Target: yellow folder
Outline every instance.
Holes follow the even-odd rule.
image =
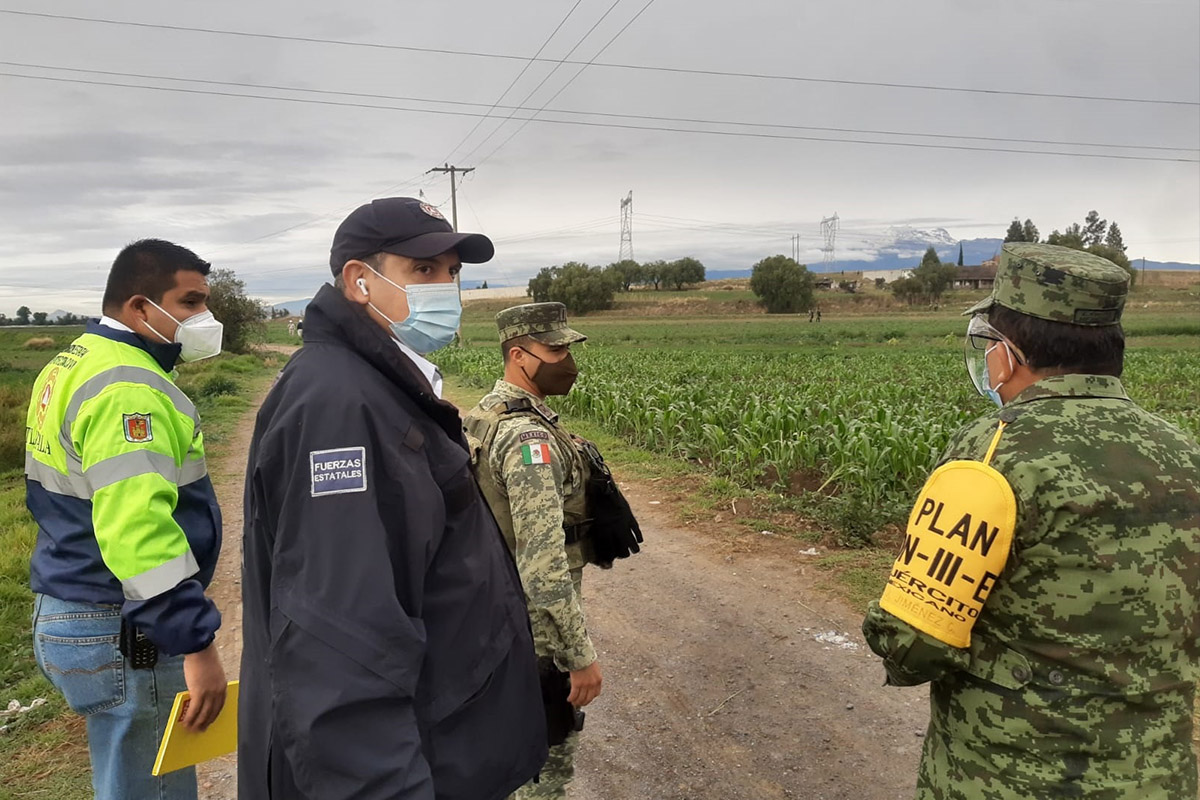
[[[225,703],[218,717],[205,731],[197,733],[189,730],[179,723],[184,705],[190,695],[186,691],[177,693],[169,721],[151,774],[156,776],[201,763],[235,751],[237,746],[237,729],[239,682],[233,681],[228,684]]]

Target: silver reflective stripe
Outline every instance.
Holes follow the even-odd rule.
[[[128,366],[117,366],[96,375],[84,382],[73,394],[67,407],[59,439],[69,454],[74,448],[71,430],[83,403],[97,396],[108,386],[118,383],[131,383],[145,385],[162,392],[169,398],[177,411],[192,418],[195,425],[199,427],[200,421],[194,405],[181,390],[165,377],[147,368]],[[127,409],[131,412],[144,412],[149,409]]]
[[[172,589],[184,580],[199,572],[199,567],[190,549],[185,553],[141,574],[122,581],[123,592],[126,599],[134,601],[144,601],[162,594]]]
[[[132,477],[147,474],[157,474],[173,484],[178,483],[180,470],[171,456],[144,449],[139,449],[108,458],[93,465],[84,472],[85,481],[93,494],[103,488]]]
[[[177,484],[181,487],[202,479],[207,475],[206,463],[204,457],[196,460],[187,460],[180,469]]]
[[[91,496],[82,476],[77,474],[63,474],[56,469],[37,460],[32,453],[27,451],[25,463],[25,473],[32,480],[37,482],[47,491],[76,498],[87,499]]]

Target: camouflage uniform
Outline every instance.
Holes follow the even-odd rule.
[[[464,419],[480,486],[514,555],[526,594],[538,658],[552,658],[560,670],[577,671],[590,665],[598,658],[586,628],[582,606],[581,573],[589,558],[587,538],[567,544],[564,528],[586,521],[585,488],[587,473],[585,463],[558,417],[537,396],[502,379],[494,387]],[[523,305],[497,315],[501,341],[532,334],[545,344],[563,344],[582,341],[586,338],[567,327],[564,306],[553,303]],[[573,777],[578,734],[572,732],[565,743],[552,747],[538,782],[526,785],[513,796],[522,800],[566,797],[566,788]],[[511,413],[504,407],[508,401],[528,401],[529,408]],[[545,454],[530,458],[535,449]]]
[[[863,627],[870,646],[884,658],[889,685],[913,685],[931,680],[931,716],[918,778],[918,799],[957,800],[1078,797],[1094,800],[1191,800],[1197,796],[1196,762],[1190,747],[1200,625],[1200,447],[1179,429],[1132,404],[1116,377],[1073,374],[1040,379],[999,410],[965,427],[954,436],[941,461],[982,459],[1001,421],[1007,422],[991,463],[1011,484],[1019,512],[1011,555],[975,624],[969,648],[953,648],[913,628],[872,603]],[[1029,244],[1005,246],[994,295],[970,311],[978,311],[997,303],[1036,317],[1085,324],[1118,324],[1127,280],[1114,265],[1083,253]]]

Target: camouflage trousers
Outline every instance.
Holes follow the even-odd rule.
[[[574,776],[574,760],[580,733],[571,732],[564,743],[550,748],[547,760],[539,775],[537,782],[531,782],[523,786],[510,796],[507,800],[565,800],[567,796],[567,788]],[[576,594],[582,605],[582,568],[570,570]],[[540,657],[549,655],[547,642],[538,636],[539,632],[535,625],[534,630],[535,648]]]
[[[578,732],[571,732],[564,743],[550,748],[548,758],[540,774],[537,782],[531,782],[523,786],[510,796],[509,800],[564,800],[567,796],[567,788],[574,776],[574,759],[579,737]]]

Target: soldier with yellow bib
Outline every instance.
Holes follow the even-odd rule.
[[[1200,447],[1178,428],[1134,405],[1120,382],[1125,344],[1120,321],[1130,278],[1124,270],[1095,255],[1056,246],[1014,242],[1004,245],[993,295],[968,310],[967,369],[977,389],[1000,407],[956,433],[910,514],[905,541],[880,601],[871,604],[862,629],[872,649],[883,658],[889,685],[931,684],[931,718],[918,773],[919,800],[1008,800],[1067,797],[1097,800],[1191,800],[1197,796],[1196,760],[1191,748],[1192,715],[1200,652]]]

